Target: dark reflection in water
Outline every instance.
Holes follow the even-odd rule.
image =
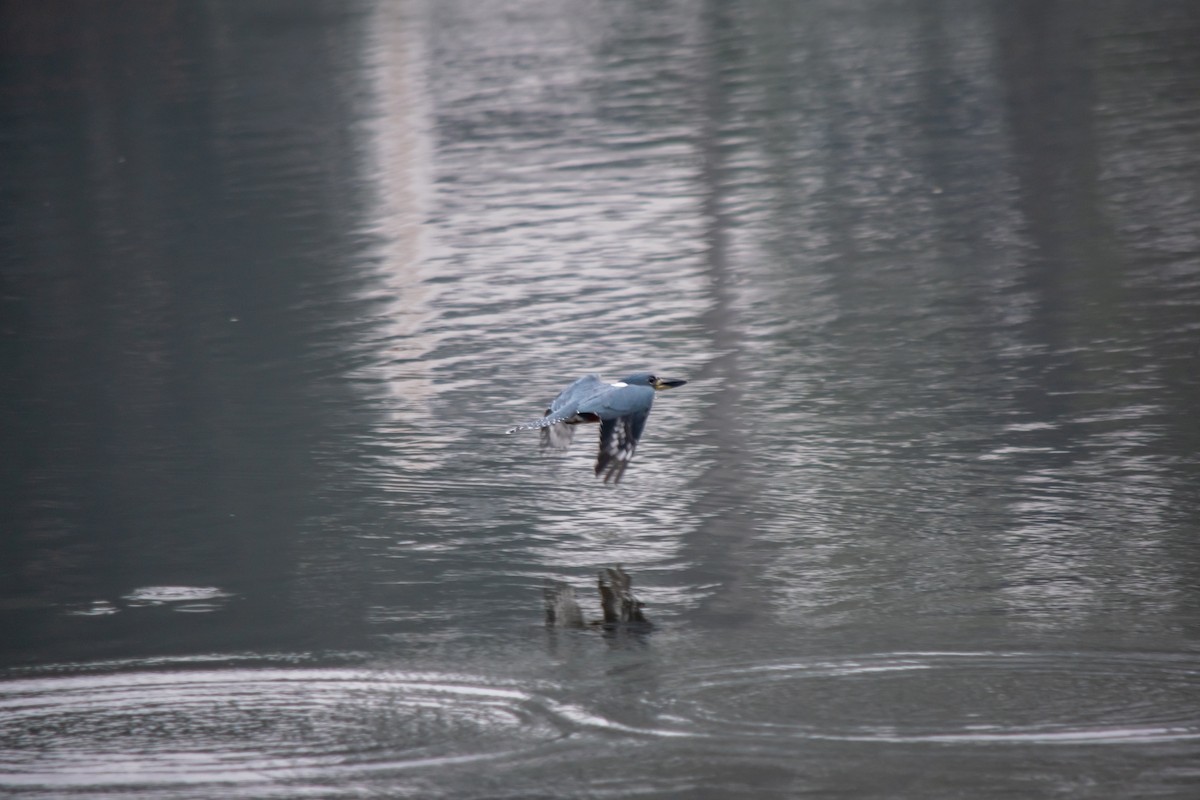
[[[1199,16],[1192,4],[886,3],[414,2],[5,6],[0,22],[0,668],[0,786],[33,792],[156,796],[380,794],[447,797],[620,796],[1191,796],[1200,766],[1200,724],[1188,700],[1197,680],[1200,276]],[[565,456],[541,457],[532,439],[503,436],[573,378],[596,369],[613,378],[644,367],[690,379],[658,402],[637,457],[619,488],[593,480],[594,428]],[[655,629],[636,638],[540,629],[540,589],[547,580],[590,585],[598,568],[620,562],[632,574]]]
[[[78,645],[77,656],[123,653],[137,640],[152,651],[226,646],[231,634],[248,646],[291,644],[308,636],[314,615],[328,616],[328,635],[361,627],[364,605],[352,586],[335,593],[319,589],[327,532],[320,520],[335,514],[341,458],[352,449],[358,393],[346,376],[372,358],[361,341],[377,303],[364,295],[374,282],[369,270],[351,260],[369,247],[356,219],[366,201],[352,180],[363,156],[343,141],[342,119],[363,114],[338,88],[357,68],[346,60],[363,35],[354,16],[272,18],[260,13],[188,6],[163,9],[149,16],[114,14],[108,9],[11,10],[7,76],[5,185],[20,192],[5,232],[10,254],[5,263],[6,369],[5,596],[10,606],[53,609],[47,617],[17,614],[6,638],[11,651],[51,659]],[[171,630],[178,618],[63,620],[59,609],[124,596],[140,586],[216,585],[235,596],[239,626],[197,620],[181,642]],[[325,598],[314,604],[300,598],[315,591]],[[298,603],[308,619],[294,619]]]

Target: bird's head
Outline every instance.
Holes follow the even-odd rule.
[[[649,386],[658,391],[673,388],[684,385],[688,382],[682,379],[668,378],[660,378],[651,373],[636,373],[623,379],[623,383],[630,385],[640,385]]]

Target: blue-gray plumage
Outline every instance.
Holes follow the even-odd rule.
[[[600,445],[595,470],[597,476],[604,475],[604,481],[618,483],[633,455],[651,409],[656,391],[684,385],[687,381],[679,379],[661,379],[649,373],[635,373],[616,383],[605,383],[596,373],[582,377],[563,390],[552,402],[542,418],[511,428],[507,433],[525,430],[540,429],[542,448],[564,449],[571,443],[575,425],[583,423],[600,423]]]

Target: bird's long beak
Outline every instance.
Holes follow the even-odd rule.
[[[688,382],[682,379],[666,378],[660,378],[655,381],[654,388],[656,390],[663,390],[678,387],[686,384]]]

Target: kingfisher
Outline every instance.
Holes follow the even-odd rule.
[[[598,374],[590,374],[576,380],[556,396],[542,417],[513,427],[507,433],[537,429],[541,431],[541,445],[543,449],[567,449],[573,438],[575,425],[586,423],[600,423],[600,439],[595,471],[597,477],[603,475],[604,482],[619,483],[634,453],[652,406],[656,392],[684,385],[688,381],[674,378],[660,378],[649,372],[638,372],[614,383],[604,382]]]

